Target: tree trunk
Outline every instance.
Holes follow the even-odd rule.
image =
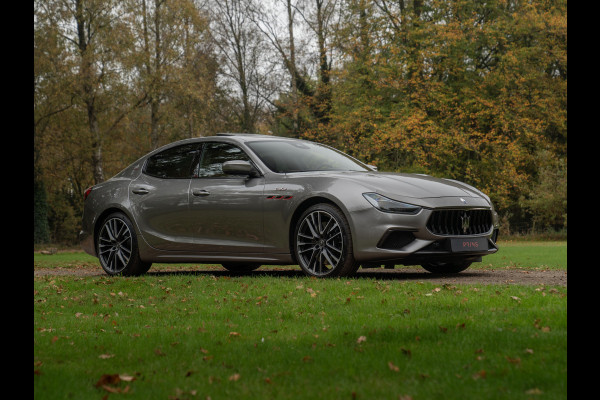
[[[297,73],[295,59],[295,48],[294,37],[293,20],[291,0],[287,0],[288,28],[289,38],[290,42],[289,46],[290,54],[290,60],[291,68],[290,66],[291,78],[291,88],[293,100],[292,119],[292,137],[299,137],[299,124],[298,101]]]
[[[75,15],[77,28],[79,53],[81,58],[80,68],[80,72],[82,87],[82,96],[86,105],[88,120],[88,126],[91,140],[92,156],[92,165],[95,185],[104,181],[102,153],[102,138],[99,130],[96,110],[95,106],[94,75],[91,56],[88,52],[89,25],[89,21],[87,27],[88,31],[86,35],[86,21],[84,17],[84,11],[83,0],[76,0],[76,11]]]

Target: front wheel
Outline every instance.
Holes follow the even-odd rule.
[[[97,236],[96,247],[99,260],[102,267],[108,275],[114,275],[135,276],[145,274],[149,269],[152,263],[144,262],[140,259],[136,234],[131,222],[125,214],[117,212],[110,215],[103,221]]]
[[[427,263],[421,265],[424,269],[432,273],[440,274],[444,274],[446,273],[451,274],[458,273],[468,268],[473,263],[469,262],[459,262],[451,263],[437,262],[435,263]]]
[[[311,276],[323,277],[334,276],[346,276],[354,274],[359,266],[353,255],[352,239],[349,225],[343,214],[338,208],[328,204],[317,204],[307,209],[298,220],[294,233],[294,252],[298,263],[305,273]]]

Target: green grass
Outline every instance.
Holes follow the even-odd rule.
[[[302,276],[215,276],[207,272],[198,273],[195,265],[193,274],[184,270],[130,278],[108,277],[44,276],[34,277],[34,394],[37,399],[81,399],[98,398],[163,399],[385,399],[477,398],[506,399],[565,399],[567,382],[567,287],[500,285],[450,285],[362,278],[318,280]],[[566,268],[566,244],[504,243],[500,254],[484,258],[483,267]],[[34,254],[34,267],[100,268],[96,259],[80,253],[59,253],[49,256]],[[127,381],[105,386],[95,386],[104,374],[121,374]],[[542,254],[537,247],[552,249]]]
[[[535,242],[521,241],[511,241],[509,242],[499,242],[499,251],[495,254],[484,257],[482,263],[474,264],[474,266],[498,268],[512,267],[538,269],[567,269],[567,241],[539,241]]]

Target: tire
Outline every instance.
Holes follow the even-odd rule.
[[[96,240],[96,247],[99,260],[104,271],[109,275],[138,276],[146,273],[153,263],[144,262],[140,259],[137,238],[135,231],[131,222],[127,216],[120,212],[115,212],[105,218],[100,226]]]
[[[447,263],[439,262],[437,263],[429,263],[421,265],[424,269],[432,273],[439,274],[451,274],[458,273],[468,268],[473,262],[463,262]]]
[[[325,203],[314,205],[305,210],[297,221],[293,238],[293,251],[299,265],[307,275],[319,277],[334,277],[349,276],[355,273],[360,265],[354,258],[351,233],[349,225],[343,213],[336,207]]]
[[[234,272],[250,272],[257,269],[261,266],[261,264],[251,263],[238,263],[233,262],[229,263],[225,263],[221,264],[223,267],[229,271]]]

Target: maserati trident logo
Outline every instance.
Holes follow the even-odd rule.
[[[465,211],[461,216],[461,227],[464,233],[466,234],[469,228],[470,224],[470,217]]]

